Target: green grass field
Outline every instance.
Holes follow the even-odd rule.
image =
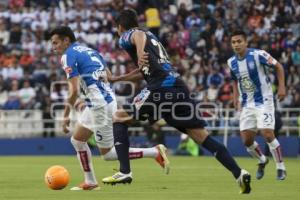
[[[82,175],[75,156],[57,156],[23,157],[0,157],[0,200],[36,200],[82,200],[86,199],[113,200],[172,200],[190,200],[194,199],[207,200],[233,200],[237,199],[266,200],[287,200],[299,199],[300,195],[300,159],[286,159],[286,164],[288,168],[288,178],[284,181],[279,181],[275,180],[275,167],[273,161],[268,165],[265,177],[259,181],[255,180],[256,161],[249,158],[237,158],[237,161],[251,172],[253,178],[252,185],[252,193],[249,195],[242,195],[238,194],[238,188],[236,183],[231,174],[224,169],[217,161],[211,157],[200,157],[196,158],[188,157],[170,157],[172,167],[170,175],[164,175],[160,167],[151,159],[136,160],[132,161],[132,167],[134,175],[134,180],[131,185],[119,185],[115,186],[103,185],[100,191],[69,191],[70,187],[76,185],[82,181]],[[44,183],[44,173],[49,166],[57,164],[65,166],[69,171],[71,175],[71,180],[69,185],[64,190],[56,191],[48,189]],[[113,168],[117,167],[118,162],[106,162],[98,157],[94,157],[94,165],[98,180],[113,173]]]

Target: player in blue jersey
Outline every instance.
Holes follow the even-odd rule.
[[[94,132],[96,143],[100,150],[101,154],[105,160],[117,160],[118,156],[114,146],[114,141],[116,144],[120,142],[113,131],[113,115],[117,108],[115,96],[110,87],[110,83],[105,80],[106,74],[109,71],[100,53],[90,48],[77,43],[73,31],[68,27],[58,27],[51,32],[51,41],[52,47],[55,53],[61,55],[61,64],[67,76],[69,84],[69,94],[64,111],[63,131],[68,134],[70,121],[69,116],[71,108],[75,106],[79,113],[78,121],[74,132],[71,138],[71,142],[77,152],[77,156],[85,177],[84,182],[78,186],[71,188],[71,190],[94,190],[99,189],[98,183],[95,177],[92,161],[90,149],[87,144],[87,141]],[[145,157],[150,157],[155,158],[158,163],[164,168],[164,162],[166,158],[166,148],[160,144],[155,147],[149,148],[130,148],[129,153],[129,158],[133,159]],[[80,88],[83,92],[87,103],[83,104],[78,98]]]
[[[264,170],[268,160],[262,152],[257,142],[255,141],[256,129],[258,129],[267,142],[275,162],[276,162],[277,174],[277,180],[284,180],[286,177],[286,169],[282,157],[280,144],[274,135],[275,117],[275,110],[272,87],[270,80],[267,73],[267,68],[272,68],[276,70],[278,85],[277,95],[279,100],[283,100],[286,93],[284,83],[284,70],[281,64],[265,51],[263,50],[247,48],[247,38],[245,33],[239,30],[234,32],[231,37],[231,44],[234,51],[235,55],[228,59],[228,65],[230,68],[233,80],[235,81],[234,86],[234,104],[237,109],[241,109],[240,120],[240,129],[242,138],[247,150],[251,155],[259,160],[256,178],[261,179],[264,175]]]
[[[170,125],[184,133],[188,134],[196,143],[200,144],[214,155],[218,161],[230,171],[236,179],[241,188],[241,193],[250,193],[250,186],[251,176],[247,171],[240,168],[224,146],[210,137],[207,131],[204,127],[205,123],[198,112],[197,105],[191,97],[186,85],[179,76],[174,69],[163,46],[151,32],[143,30],[138,27],[138,22],[136,13],[132,10],[123,10],[119,15],[116,21],[118,32],[120,36],[119,43],[122,48],[128,52],[138,68],[129,74],[118,77],[110,77],[109,80],[113,82],[118,81],[131,81],[145,78],[144,79],[147,83],[146,87],[135,97],[131,105],[125,105],[117,111],[114,117],[115,123],[114,129],[118,130],[119,137],[126,138],[127,134],[128,122],[132,120],[147,120],[152,123],[162,118]],[[120,165],[120,171],[114,175],[103,179],[103,183],[122,183],[125,179],[132,178],[128,156],[128,151],[129,143],[126,141],[118,145],[119,159],[124,160],[125,165]]]

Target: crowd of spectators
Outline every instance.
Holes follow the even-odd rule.
[[[281,107],[300,107],[300,0],[169,0],[63,0],[0,0],[0,109],[43,109],[53,102],[61,102],[66,98],[67,90],[65,85],[56,85],[51,88],[51,83],[58,83],[66,80],[65,75],[60,65],[60,58],[51,54],[51,46],[47,40],[50,30],[59,25],[68,25],[74,30],[78,41],[99,50],[102,54],[114,75],[127,73],[135,67],[127,54],[119,48],[114,20],[118,12],[124,8],[132,8],[137,10],[141,24],[158,36],[165,47],[174,66],[186,82],[198,101],[209,102],[216,102],[225,107],[232,107],[232,89],[230,75],[226,62],[233,54],[230,45],[230,33],[237,28],[243,28],[248,35],[249,44],[250,48],[260,48],[265,50],[284,65],[286,76],[287,98],[281,103]],[[120,95],[126,93],[126,87],[119,86],[115,89]],[[271,68],[270,76],[276,92],[276,78]]]

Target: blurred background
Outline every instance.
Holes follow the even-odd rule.
[[[237,28],[242,28],[248,35],[249,47],[265,49],[285,67],[287,95],[284,101],[277,102],[276,123],[276,133],[283,147],[283,153],[287,156],[298,156],[300,149],[299,141],[300,129],[300,0],[147,0],[0,0],[0,155],[39,154],[73,154],[74,152],[69,140],[70,135],[63,135],[61,127],[61,123],[58,119],[62,112],[62,104],[67,96],[66,76],[60,65],[60,58],[51,54],[51,46],[47,40],[50,31],[58,25],[67,25],[73,29],[79,42],[100,51],[114,75],[121,75],[129,72],[136,67],[127,54],[119,48],[114,19],[118,12],[125,8],[132,8],[137,11],[141,25],[154,33],[165,47],[174,66],[188,85],[195,99],[201,103],[201,112],[208,122],[208,128],[213,136],[223,142],[235,156],[243,156],[248,155],[239,138],[238,125],[238,113],[233,109],[232,98],[232,84],[226,62],[233,54],[230,45],[230,33]],[[174,154],[199,156],[207,153],[189,139],[166,125],[164,121],[160,121],[152,126],[143,123],[139,123],[130,128],[131,142],[132,146],[152,146],[158,143],[165,143]],[[130,101],[129,94],[139,92],[144,83],[136,83],[134,92],[128,85],[113,85],[120,104]],[[275,93],[277,81],[272,70],[269,74]],[[54,109],[54,119],[50,111]],[[259,143],[263,144],[263,139],[259,138]],[[95,145],[91,138],[90,146]]]

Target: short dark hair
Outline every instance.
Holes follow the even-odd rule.
[[[137,14],[134,10],[130,9],[128,9],[121,11],[121,12],[116,19],[116,23],[117,25],[121,25],[124,29],[128,30],[135,27],[138,27],[138,18]]]
[[[247,39],[247,37],[246,33],[242,30],[236,30],[232,32],[231,37],[232,38],[234,36],[241,35],[245,38],[243,39]]]
[[[69,38],[71,43],[72,43],[76,41],[76,38],[73,31],[72,31],[70,27],[66,26],[61,26],[56,28],[50,32],[50,39],[53,35],[57,35],[56,34],[62,39],[66,37],[68,37]]]

